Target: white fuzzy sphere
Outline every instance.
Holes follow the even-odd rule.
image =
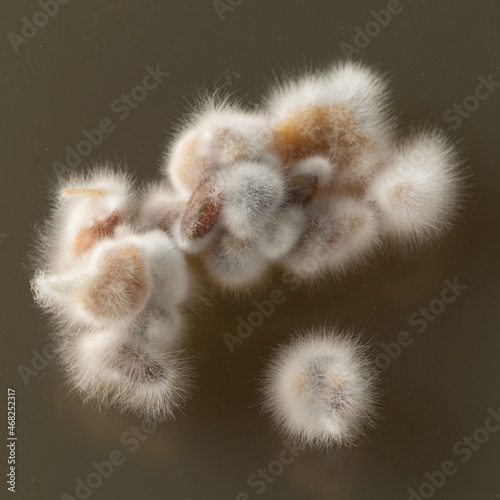
[[[426,243],[440,236],[449,228],[460,205],[461,181],[457,154],[447,141],[437,133],[427,133],[416,137],[401,146],[388,168],[375,179],[370,188],[368,198],[374,200],[381,213],[381,230],[385,232],[390,239],[403,246],[413,246]]]
[[[284,203],[286,192],[286,186],[284,177],[278,166],[254,162],[240,162],[227,170],[224,176],[223,185],[223,205],[221,215],[223,222],[231,234],[240,239],[255,239],[259,237],[268,221],[276,215],[279,208]]]
[[[367,349],[360,344],[356,338],[346,334],[321,329],[311,331],[304,335],[296,338],[286,345],[281,347],[267,369],[264,388],[264,408],[271,413],[278,428],[292,441],[317,447],[353,444],[362,434],[363,428],[374,424],[378,402],[377,376],[367,355]]]

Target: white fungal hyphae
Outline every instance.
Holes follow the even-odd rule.
[[[321,329],[309,332],[303,336],[297,337],[288,344],[279,348],[274,358],[267,368],[263,386],[265,410],[271,414],[278,429],[293,441],[317,447],[354,444],[362,435],[365,426],[373,426],[376,421],[378,402],[380,392],[377,386],[377,375],[368,356],[368,349],[351,335]]]
[[[116,230],[115,238],[102,240],[96,243],[81,262],[65,273],[39,272],[33,281],[35,296],[39,304],[62,316],[64,321],[75,324],[107,324],[111,322],[128,323],[134,322],[148,304],[166,309],[177,307],[187,296],[189,285],[189,277],[183,256],[173,245],[168,237],[160,231],[154,231],[143,234],[135,234],[125,227],[121,227]]]
[[[189,295],[191,283],[184,257],[174,246],[169,237],[159,230],[136,234],[127,227],[117,227],[114,238],[98,241],[77,266],[64,274],[38,274],[33,284],[37,300],[59,316],[61,326],[57,339],[62,363],[68,375],[69,384],[79,392],[84,400],[92,400],[101,407],[114,406],[120,411],[156,421],[171,417],[174,410],[183,404],[190,384],[191,370],[176,346],[182,340],[185,329],[182,306]]]
[[[293,166],[293,174],[298,175],[309,175],[317,179],[317,188],[321,190],[327,190],[332,187],[332,185],[335,179],[336,167],[327,157],[319,155],[312,155],[298,161]]]
[[[243,294],[252,290],[263,282],[270,265],[269,260],[263,255],[252,241],[239,239],[225,232],[220,239],[203,257],[206,268],[210,277],[216,283],[224,290],[238,294]]]
[[[220,190],[219,234],[216,242],[203,253],[202,257],[209,274],[223,289],[239,293],[251,290],[262,283],[272,263],[276,262],[289,252],[299,239],[305,227],[306,217],[303,207],[298,203],[294,203],[296,198],[304,198],[307,190],[304,183],[297,182],[294,186],[295,190],[291,193],[289,184],[280,167],[274,163],[248,162],[239,162],[223,170],[218,174],[218,183]]]
[[[228,231],[237,239],[255,241],[265,232],[265,226],[278,216],[285,200],[286,194],[286,184],[284,176],[278,165],[253,162],[239,162],[225,171],[221,176],[223,185],[222,190],[223,194],[221,214],[222,222]]]
[[[375,72],[359,64],[346,63],[337,65],[328,71],[320,73],[307,73],[297,79],[289,79],[272,92],[267,101],[267,106],[272,116],[272,135],[271,148],[285,164],[290,165],[318,154],[328,160],[335,171],[335,189],[362,190],[372,175],[379,170],[393,147],[394,125],[387,111],[388,87],[386,80]],[[325,165],[317,166],[324,171]]]
[[[257,244],[258,250],[268,259],[275,261],[282,258],[288,254],[297,243],[300,237],[304,232],[307,220],[306,213],[302,206],[291,205],[283,208],[279,216],[268,222],[263,229]]]
[[[180,351],[166,350],[163,342],[157,342],[145,336],[142,331],[122,325],[117,325],[104,329],[87,331],[75,338],[71,337],[63,339],[60,350],[63,364],[69,376],[68,384],[79,393],[83,400],[96,403],[101,407],[113,406],[120,412],[153,421],[161,421],[174,416],[174,411],[183,405],[188,396],[192,380],[192,373],[188,363]]]
[[[200,177],[209,171],[230,165],[237,161],[257,159],[265,155],[266,147],[269,140],[269,130],[266,117],[253,113],[242,111],[226,103],[218,104],[211,97],[201,106],[201,111],[193,113],[192,119],[183,129],[170,149],[166,162],[166,172],[172,185],[177,192],[188,197],[198,185]]]
[[[57,187],[57,200],[52,215],[39,238],[37,244],[38,260],[41,266],[48,266],[58,271],[62,271],[72,266],[92,248],[95,243],[104,238],[112,237],[117,226],[129,219],[135,206],[135,200],[132,190],[132,182],[128,174],[114,171],[108,168],[96,169],[85,175],[73,175],[68,179],[60,181]]]
[[[181,197],[168,186],[164,183],[152,183],[143,191],[138,212],[138,226],[144,229],[159,229],[165,232],[172,237],[174,225],[180,218],[186,206],[187,199]]]
[[[88,323],[114,321],[128,321],[143,308],[150,294],[150,284],[149,273],[138,245],[131,239],[123,241],[105,240],[95,245],[86,257],[84,261],[65,273],[59,274],[41,274],[36,277],[34,287],[39,303],[66,316],[69,321]]]
[[[311,203],[306,207],[306,228],[299,241],[282,260],[283,265],[300,279],[313,280],[328,277],[338,277],[344,275],[360,264],[367,261],[378,247],[380,243],[378,232],[378,221],[374,209],[368,204],[356,199],[344,197],[323,201],[319,200]]]
[[[460,162],[455,150],[445,138],[437,132],[431,132],[414,136],[398,149],[387,169],[376,177],[369,190],[368,198],[374,200],[380,212],[381,229],[390,239],[404,247],[424,244],[442,235],[451,225],[460,206],[460,200],[462,179],[459,169]]]
[[[340,63],[323,72],[304,72],[296,78],[283,78],[257,111],[246,111],[216,95],[205,99],[178,133],[165,157],[163,179],[150,184],[136,196],[130,175],[104,167],[60,180],[54,209],[36,241],[36,272],[31,284],[36,302],[54,315],[58,332],[54,336],[71,384],[85,398],[154,420],[166,419],[185,399],[191,374],[178,349],[186,330],[185,307],[195,295],[186,260],[201,263],[210,279],[222,289],[243,297],[263,283],[273,268],[282,267],[298,281],[313,283],[325,277],[338,278],[367,263],[385,239],[403,250],[433,241],[450,228],[460,206],[463,180],[455,147],[439,132],[416,133],[398,145],[386,78],[359,63]],[[352,443],[359,435],[364,424],[372,424],[377,392],[365,349],[355,340],[315,331],[282,349],[268,371],[265,407],[274,414],[277,422],[291,437],[315,445]]]

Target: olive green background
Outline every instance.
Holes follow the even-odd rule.
[[[274,73],[307,64],[322,65],[343,57],[341,43],[354,43],[356,25],[363,28],[372,19],[371,10],[387,9],[387,1],[243,0],[220,20],[212,1],[178,0],[70,1],[16,53],[7,34],[21,34],[22,17],[31,18],[41,7],[32,1],[4,0],[0,8],[2,66],[0,76],[1,155],[0,210],[1,356],[3,433],[7,436],[6,400],[7,386],[17,390],[17,490],[14,496],[2,486],[0,498],[61,499],[64,492],[76,498],[77,478],[86,479],[94,465],[120,453],[122,463],[88,496],[92,499],[234,499],[239,498],[296,499],[407,500],[409,488],[417,488],[448,459],[453,461],[457,470],[434,495],[434,499],[489,500],[500,498],[500,432],[493,433],[470,457],[453,452],[457,442],[484,426],[489,410],[500,408],[499,260],[500,176],[500,86],[453,132],[463,146],[470,186],[463,215],[452,235],[438,245],[413,257],[380,259],[372,268],[341,283],[326,283],[312,290],[294,290],[277,274],[267,288],[244,301],[209,293],[211,305],[192,317],[192,350],[196,353],[197,387],[189,404],[175,422],[160,424],[153,433],[132,437],[134,421],[82,407],[78,398],[69,398],[54,359],[44,368],[41,359],[25,385],[19,371],[31,366],[34,350],[40,354],[49,341],[48,318],[33,306],[25,265],[34,226],[49,210],[48,188],[56,173],[52,162],[64,162],[67,146],[77,147],[84,129],[91,130],[108,117],[116,128],[86,157],[86,163],[107,159],[123,165],[142,180],[156,178],[163,146],[201,87],[221,87],[248,102],[256,101]],[[383,421],[379,430],[369,432],[367,443],[346,451],[303,452],[268,483],[251,482],[260,467],[280,472],[279,460],[284,445],[258,407],[257,379],[273,347],[296,329],[321,323],[363,329],[379,355],[381,342],[392,343],[403,330],[414,340],[384,371]],[[447,126],[442,113],[474,94],[480,76],[500,82],[500,2],[493,0],[401,0],[402,10],[355,56],[390,73],[402,132],[427,123]],[[222,339],[223,332],[236,333],[238,315],[246,318],[275,289],[281,289],[287,300],[231,354]],[[122,121],[110,104],[144,80],[147,65],[170,74]],[[440,297],[446,279],[468,287],[431,322],[410,325],[410,316]]]

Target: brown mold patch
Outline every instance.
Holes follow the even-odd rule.
[[[284,162],[294,162],[300,159],[311,155],[320,154],[328,155],[330,159],[338,164],[339,168],[344,168],[350,164],[368,142],[368,138],[363,134],[352,112],[344,105],[340,103],[336,103],[326,106],[310,105],[302,108],[286,117],[274,128],[272,142],[275,150]]]
[[[86,291],[85,295],[81,297],[85,308],[92,314],[98,317],[114,318],[118,319],[139,308],[144,302],[147,296],[147,281],[145,265],[139,249],[132,245],[127,245],[104,256],[100,266],[98,276],[92,282]]]
[[[214,193],[212,180],[208,180],[200,185],[193,193],[188,201],[183,215],[181,219],[181,234],[187,240],[191,240],[199,238],[209,233],[215,225],[219,217],[222,205],[221,195]]]
[[[315,196],[317,189],[317,178],[311,175],[299,175],[301,176],[296,176],[291,179],[287,187],[287,193],[289,202],[295,204],[306,205]]]
[[[118,211],[113,211],[108,217],[103,220],[97,221],[91,226],[80,230],[73,241],[72,249],[75,256],[79,257],[86,252],[98,241],[102,239],[113,235],[115,227],[116,227],[120,220],[120,215]]]

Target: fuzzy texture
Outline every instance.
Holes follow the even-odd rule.
[[[155,229],[160,229],[173,238],[173,229],[175,224],[180,218],[186,206],[187,199],[180,196],[176,193],[164,182],[155,182],[150,184],[143,190],[138,211],[138,225],[142,230]]]
[[[55,341],[59,349],[62,364],[66,371],[69,385],[79,393],[85,401],[92,401],[102,407],[114,406],[121,412],[157,421],[172,417],[174,410],[182,405],[187,396],[192,378],[192,368],[178,348],[186,331],[183,305],[192,292],[190,278],[184,257],[164,232],[157,230],[141,233],[124,226],[118,226],[113,237],[98,241],[76,266],[64,273],[38,272],[32,283],[36,301],[56,316]]]
[[[306,223],[306,214],[302,207],[292,205],[284,208],[281,212],[280,216],[268,221],[261,231],[260,237],[257,243],[259,252],[266,258],[271,261],[278,261],[288,254],[291,250],[298,242],[305,229]]]
[[[306,228],[299,242],[282,260],[283,266],[293,272],[298,279],[309,280],[323,279],[327,276],[334,277],[341,277],[363,263],[367,262],[380,245],[380,239],[378,233],[378,220],[375,211],[367,204],[359,200],[351,198],[338,198],[331,200],[314,202],[309,205],[307,211]]]
[[[57,272],[67,270],[89,251],[95,243],[104,238],[112,237],[117,226],[129,220],[136,206],[136,200],[133,191],[133,182],[128,174],[111,169],[108,164],[103,167],[95,167],[85,174],[72,174],[59,180],[54,189],[54,203],[49,218],[42,228],[35,243],[35,261],[38,267],[49,267]]]
[[[292,442],[317,448],[355,444],[362,437],[364,428],[374,426],[376,421],[380,395],[378,387],[377,374],[372,365],[367,347],[363,346],[352,332],[343,334],[333,330],[317,328],[296,337],[286,345],[278,348],[274,357],[267,367],[263,383],[263,403],[265,411],[270,413],[277,428]]]
[[[197,186],[200,177],[211,171],[230,165],[238,161],[259,159],[265,153],[266,145],[269,140],[269,130],[265,115],[260,115],[243,111],[227,102],[217,102],[215,98],[207,98],[200,109],[193,113],[192,118],[182,129],[170,150],[166,159],[165,171],[175,191],[184,196],[189,196]]]
[[[262,283],[274,264],[280,264],[303,280],[313,283],[326,277],[339,278],[368,262],[385,240],[398,250],[417,249],[440,238],[453,224],[461,194],[462,178],[459,158],[454,148],[438,130],[415,133],[399,146],[396,139],[394,112],[390,109],[389,85],[386,77],[359,63],[345,62],[321,72],[305,72],[296,77],[285,77],[272,88],[258,114],[249,114],[227,104],[214,105],[215,98],[184,128],[173,147],[167,169],[178,195],[189,196],[182,214],[174,223],[172,233],[179,248],[200,258],[213,280],[225,290],[240,293]],[[181,187],[176,176],[182,171],[190,172],[189,182]]]
[[[399,246],[405,248],[417,248],[442,236],[451,226],[461,205],[460,199],[463,193],[463,178],[459,168],[460,163],[456,151],[443,135],[435,131],[417,133],[398,148],[388,168],[374,179],[367,198],[373,200],[380,211],[381,226],[388,238]]]
[[[68,385],[80,395],[84,401],[96,403],[100,407],[114,407],[122,413],[155,422],[174,417],[174,412],[186,403],[192,383],[192,370],[189,362],[180,351],[167,350],[162,342],[151,340],[139,328],[118,326],[101,330],[88,331],[76,338],[65,338],[61,343],[60,351],[62,361],[68,375]]]
[[[280,209],[285,201],[286,191],[286,183],[284,177],[277,166],[253,162],[239,162],[230,168],[223,177],[223,204],[221,214],[222,222],[228,231],[235,237],[242,240],[256,241],[264,231],[265,226],[280,214]]]
[[[173,226],[174,241],[183,251],[199,255],[213,281],[223,289],[239,293],[245,289],[250,290],[261,283],[271,265],[290,251],[301,235],[305,224],[305,215],[303,209],[290,201],[290,186],[280,166],[275,163],[240,161],[231,166],[206,174],[187,202],[182,216],[176,220]],[[297,196],[300,185],[293,193]]]
[[[296,162],[292,168],[293,174],[298,175],[307,175],[311,176],[317,180],[317,186],[320,191],[328,193],[331,189],[335,178],[336,167],[326,156],[316,155],[308,156]]]
[[[130,323],[144,308],[148,302],[158,304],[167,309],[178,306],[186,297],[189,289],[189,277],[184,258],[165,234],[159,231],[154,231],[143,234],[134,234],[128,227],[119,227],[114,239],[106,239],[98,242],[79,264],[66,273],[54,273],[49,270],[38,272],[32,282],[36,303],[62,317],[69,323],[79,323],[101,325],[115,322]]]
[[[201,262],[208,277],[222,289],[243,297],[264,283],[272,268],[281,266],[307,284],[327,278],[340,278],[365,265],[386,241],[399,251],[421,248],[443,236],[452,225],[460,208],[464,182],[460,159],[453,144],[437,129],[415,132],[403,142],[396,139],[394,113],[390,108],[388,79],[359,63],[341,63],[321,72],[310,71],[278,81],[260,107],[248,111],[216,95],[205,97],[171,143],[163,165],[164,180],[148,184],[137,198],[130,176],[105,166],[59,180],[52,212],[35,243],[36,271],[31,283],[36,302],[54,315],[55,337],[72,386],[85,398],[155,420],[166,418],[183,403],[191,373],[178,349],[186,330],[185,304],[193,302],[193,282],[185,256],[193,263]],[[294,393],[269,379],[268,406],[276,406],[275,417],[291,436],[313,444],[348,443],[357,437],[364,419],[370,422],[370,379],[361,344],[316,331],[308,341],[305,337],[292,343],[270,372],[286,380],[287,369],[298,373],[300,391]],[[333,380],[329,393],[324,381]],[[340,380],[352,389],[347,394]]]
[[[261,285],[271,264],[252,242],[238,239],[229,234],[225,233],[220,239],[204,256],[204,262],[209,275],[214,282],[223,290],[240,295],[255,289]]]
[[[291,165],[312,156],[321,155],[329,160],[336,171],[336,186],[346,190],[362,190],[370,178],[382,165],[392,147],[394,139],[394,124],[388,111],[388,84],[385,78],[368,68],[357,63],[343,63],[321,73],[306,73],[296,79],[289,79],[272,90],[266,102],[272,118],[272,150],[287,164]]]

